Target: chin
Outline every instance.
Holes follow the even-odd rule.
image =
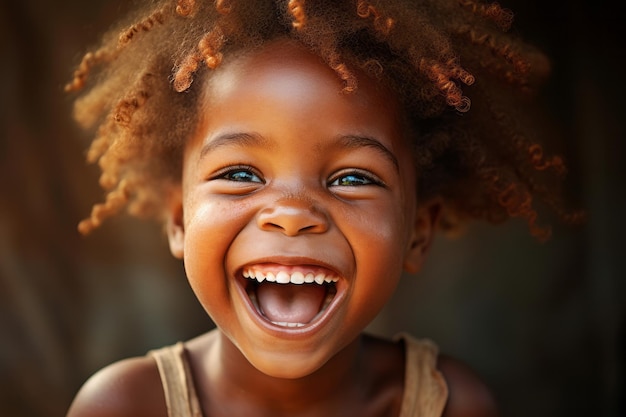
[[[295,380],[305,378],[319,371],[328,362],[318,363],[308,363],[308,361],[303,362],[302,360],[285,358],[284,355],[274,360],[259,360],[258,363],[251,363],[258,371],[270,377],[280,379]]]

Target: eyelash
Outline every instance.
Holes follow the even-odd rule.
[[[346,170],[335,174],[327,184],[332,187],[338,186],[351,187],[356,187],[373,185],[385,187],[386,185],[380,178],[366,171],[356,169],[351,170]],[[218,179],[235,182],[248,183],[266,183],[261,175],[253,167],[246,165],[237,165],[223,168],[211,176],[210,180],[218,180]],[[339,181],[347,177],[353,177],[360,183],[354,184],[340,184]],[[233,176],[240,173],[247,175],[247,178],[241,179],[237,179]],[[252,181],[249,177],[256,177],[260,181]]]
[[[221,169],[210,178],[210,180],[216,180],[221,179],[234,182],[252,182],[265,183],[261,175],[257,173],[255,169],[249,166],[245,165],[237,165],[235,166],[229,166]],[[249,176],[253,176],[259,179],[259,181],[254,181],[243,179],[235,179],[234,175],[239,173],[243,173]]]
[[[374,175],[368,172],[360,170],[351,170],[349,171],[344,171],[337,174],[328,182],[328,186],[355,186],[355,187],[372,185],[379,186],[387,186],[381,179]],[[364,183],[360,183],[355,185],[339,184],[339,181],[343,178],[347,177],[354,177],[359,179],[359,181],[364,180]]]

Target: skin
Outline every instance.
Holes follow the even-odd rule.
[[[403,394],[404,352],[400,345],[360,334],[392,295],[403,269],[418,272],[430,245],[439,205],[435,202],[416,202],[416,176],[400,105],[389,91],[362,75],[356,94],[342,94],[337,74],[294,42],[278,40],[219,67],[206,87],[201,122],[185,148],[182,186],[171,195],[168,233],[172,254],[184,260],[188,279],[198,299],[220,330],[187,342],[191,366],[205,416],[398,416]],[[123,361],[104,369],[88,381],[76,398],[68,416],[167,415],[156,364],[148,357]],[[251,282],[243,277],[243,271],[250,268],[269,272],[315,272],[337,277],[335,297],[321,314],[297,329],[274,324],[254,307],[246,292]],[[471,371],[454,360],[442,357],[439,364],[451,391],[446,416],[495,416],[492,397]]]

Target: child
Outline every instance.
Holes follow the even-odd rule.
[[[77,101],[75,116],[85,128],[98,127],[87,157],[102,168],[101,184],[109,194],[78,227],[83,234],[98,226],[104,218],[125,208],[135,215],[156,218],[165,225],[172,255],[183,259],[190,285],[218,328],[195,339],[111,365],[93,376],[78,393],[67,416],[433,416],[495,416],[494,401],[482,382],[460,362],[438,354],[434,343],[402,335],[393,341],[380,339],[361,333],[389,299],[403,270],[419,272],[436,229],[450,230],[473,218],[497,222],[512,217],[525,218],[533,235],[545,240],[550,230],[537,224],[535,202],[544,202],[562,214],[553,191],[565,168],[559,157],[545,158],[528,133],[520,109],[533,87],[548,71],[543,55],[505,33],[511,24],[511,13],[497,5],[468,0],[366,1],[220,1],[168,0],[149,5],[105,38],[101,47],[84,58],[67,90],[87,90]]]

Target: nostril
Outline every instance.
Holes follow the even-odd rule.
[[[265,224],[264,223],[264,228],[272,230],[284,230],[284,227],[283,227],[278,224],[269,222]]]
[[[297,225],[289,224],[284,226],[280,224],[272,223],[265,223],[262,228],[268,231],[275,231],[283,233],[289,236],[295,236],[299,234],[314,233],[318,231],[322,231],[321,227],[317,225],[310,225],[302,227],[298,227]]]
[[[312,232],[319,228],[319,226],[317,225],[311,225],[303,227],[300,230],[300,232]]]

